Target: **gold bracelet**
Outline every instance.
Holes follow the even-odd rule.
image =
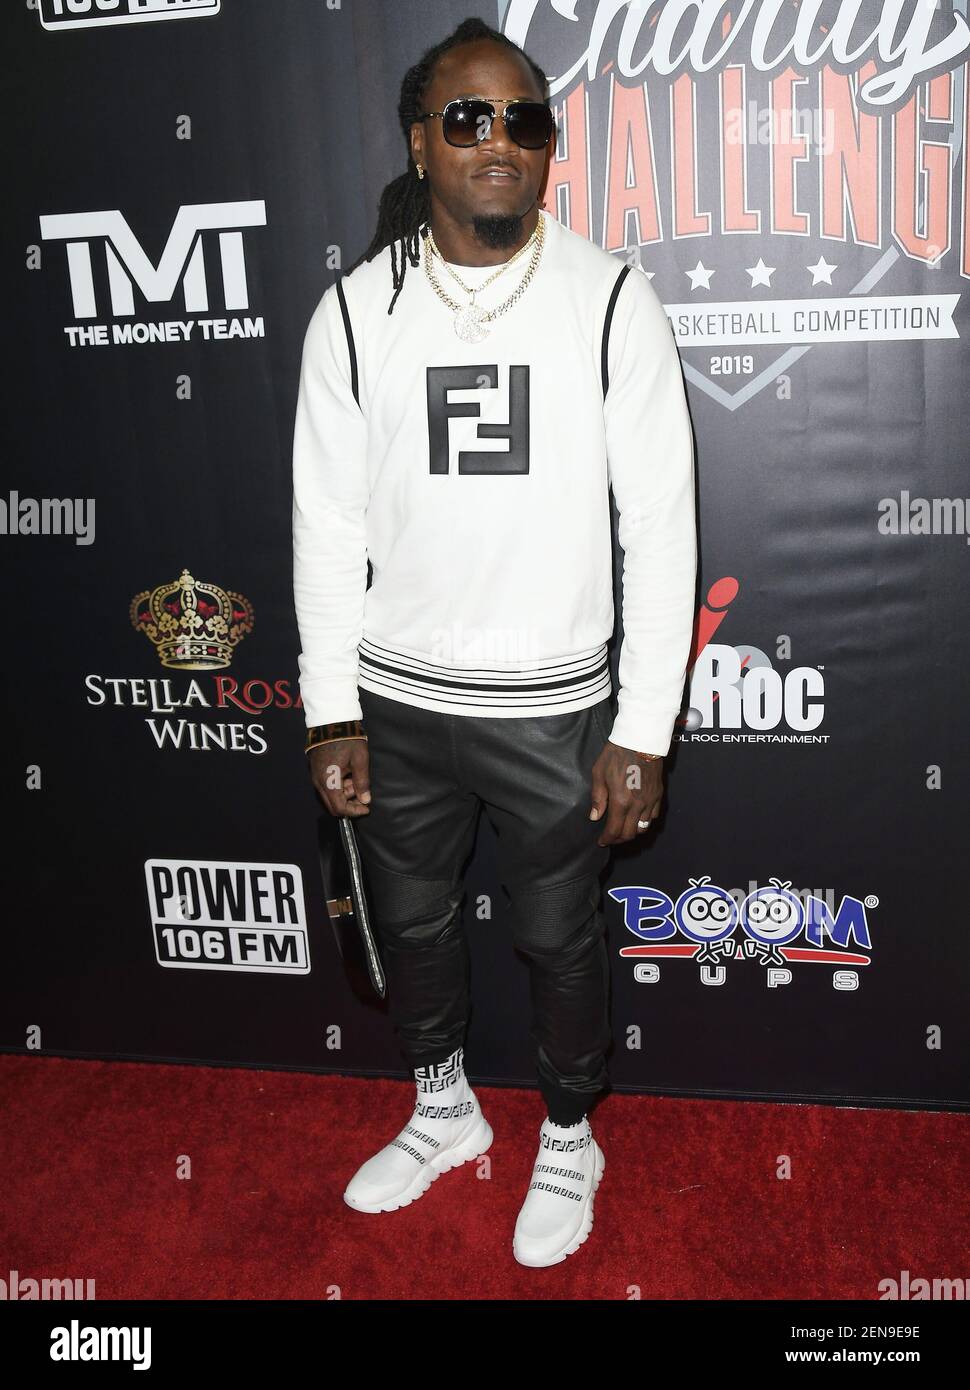
[[[641,752],[639,750],[635,750],[638,756],[645,759],[652,760],[662,759],[663,755]]]
[[[307,729],[305,743],[305,752],[329,742],[353,738],[360,738],[367,739],[362,720],[358,719],[334,722],[319,726],[314,726]]]

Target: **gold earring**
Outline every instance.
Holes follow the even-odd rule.
[[[423,179],[425,175],[424,174],[424,170],[421,164],[416,165],[417,174],[419,179]]]

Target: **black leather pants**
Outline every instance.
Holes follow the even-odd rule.
[[[387,974],[390,1015],[405,1058],[412,1068],[442,1061],[464,1043],[469,1014],[469,956],[461,910],[464,864],[471,851],[482,806],[497,835],[501,877],[510,897],[513,942],[529,959],[534,1057],[539,1084],[553,1122],[570,1125],[580,1119],[608,1083],[605,1054],[610,1042],[609,971],[600,881],[610,850],[597,844],[603,822],[590,821],[590,771],[613,726],[610,697],[582,711],[547,716],[499,718],[436,713],[359,689],[369,745],[372,799],[370,814],[354,819],[377,938]]]

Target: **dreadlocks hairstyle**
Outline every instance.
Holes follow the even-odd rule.
[[[479,18],[473,17],[462,21],[450,36],[428,49],[416,64],[407,70],[402,83],[398,105],[398,113],[407,149],[408,163],[406,171],[386,185],[380,198],[377,227],[369,247],[348,269],[347,275],[364,261],[370,261],[387,246],[391,246],[392,283],[395,289],[387,310],[390,315],[403,285],[407,262],[417,267],[419,260],[419,235],[426,235],[425,225],[430,220],[431,204],[428,180],[418,178],[411,154],[409,133],[411,126],[419,116],[424,95],[432,79],[437,61],[442,55],[461,44],[486,39],[505,45],[526,59],[545,97],[548,90],[547,78],[542,69],[514,42]]]

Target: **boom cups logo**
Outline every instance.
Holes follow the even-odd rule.
[[[221,0],[39,0],[38,7],[41,24],[46,30],[80,29],[112,25],[210,16],[219,13]]]
[[[774,878],[744,895],[725,889],[706,876],[691,879],[676,900],[659,889],[640,885],[610,888],[607,895],[622,906],[624,926],[639,942],[620,948],[619,956],[636,961],[634,977],[638,983],[656,983],[661,979],[660,962],[676,960],[694,962],[700,969],[702,983],[715,986],[727,983],[727,966],[734,962],[753,962],[764,968],[767,988],[776,988],[793,981],[793,967],[810,964],[831,967],[832,988],[844,991],[859,989],[859,971],[870,964],[872,945],[866,913],[878,905],[878,898],[843,895],[837,911],[818,893],[794,893],[791,881]]]

